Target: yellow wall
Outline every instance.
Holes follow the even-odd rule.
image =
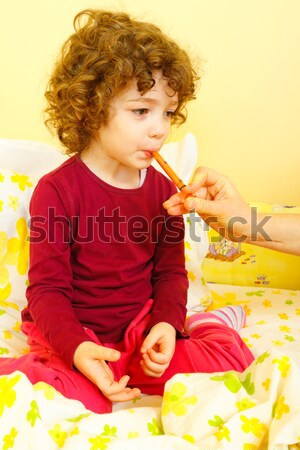
[[[178,139],[189,130],[197,136],[200,151],[199,159],[202,163],[225,173],[231,177],[247,200],[256,200],[289,204],[300,204],[300,137],[299,126],[300,104],[300,0],[96,0],[2,0],[0,35],[1,48],[0,119],[0,137],[40,140],[53,144],[53,140],[42,123],[43,93],[46,81],[59,47],[72,30],[72,19],[76,12],[87,7],[94,7],[120,9],[133,13],[136,17],[157,23],[169,34],[180,42],[195,56],[199,56],[205,61],[203,77],[197,100],[189,106],[189,119],[187,124],[173,131],[172,140]]]

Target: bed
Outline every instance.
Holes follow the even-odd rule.
[[[215,450],[219,449],[242,450],[289,450],[300,448],[300,392],[298,388],[300,375],[300,261],[298,257],[245,246],[239,247],[223,242],[196,217],[186,217],[186,259],[190,285],[189,289],[188,314],[229,304],[240,304],[246,308],[247,324],[240,334],[254,354],[255,360],[244,373],[178,374],[167,382],[163,396],[143,396],[133,402],[114,404],[112,414],[98,415],[87,410],[80,402],[67,399],[45,383],[31,384],[22,372],[0,377],[0,443],[2,449],[59,449],[86,450],[125,449]],[[20,313],[26,302],[25,298],[28,264],[28,204],[35,184],[40,176],[58,165],[65,157],[48,145],[37,142],[0,139],[0,357],[18,357],[28,351],[25,337],[20,330]],[[194,137],[189,134],[181,142],[166,144],[163,151],[167,160],[184,180],[188,180],[197,162],[197,145]],[[279,211],[285,207],[257,204],[256,206]],[[196,235],[192,236],[191,226]]]

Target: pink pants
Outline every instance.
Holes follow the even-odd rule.
[[[90,337],[98,344],[116,348],[121,351],[121,357],[118,362],[108,363],[117,380],[126,373],[130,376],[130,386],[140,388],[143,393],[162,395],[166,381],[177,373],[200,372],[207,373],[232,370],[243,371],[254,359],[251,353],[236,331],[224,325],[212,323],[204,323],[193,331],[189,339],[178,339],[176,343],[176,350],[169,367],[160,378],[153,378],[144,374],[140,366],[141,356],[139,350],[144,339],[143,333],[149,320],[152,300],[149,300],[141,311],[128,327],[122,342],[117,344],[110,344],[100,343],[95,334],[90,330],[86,330]],[[0,358],[0,375],[12,373],[13,371],[18,370],[26,374],[32,384],[42,381],[49,384],[68,398],[79,400],[84,404],[86,408],[97,413],[106,413],[111,412],[112,407],[111,403],[94,384],[78,371],[70,369],[61,358],[51,347],[39,331],[35,324],[27,322],[23,324],[22,330],[27,334],[30,353],[17,359],[9,358]]]

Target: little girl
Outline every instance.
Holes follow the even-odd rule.
[[[244,311],[236,307],[192,317],[184,330],[188,283],[184,260],[184,230],[182,216],[168,216],[162,204],[177,191],[170,181],[151,166],[154,153],[159,151],[169,135],[171,124],[185,122],[184,107],[195,95],[197,76],[185,51],[153,25],[131,19],[127,14],[96,10],[85,10],[76,16],[74,22],[75,31],[64,44],[46,93],[48,125],[54,129],[71,158],[39,181],[31,201],[31,234],[28,306],[22,313],[22,330],[28,337],[30,353],[15,361],[2,362],[2,371],[22,370],[32,382],[45,381],[68,397],[82,401],[86,407],[96,412],[111,412],[111,402],[131,400],[143,393],[162,394],[165,382],[177,372],[209,372],[233,370],[243,371],[254,358],[236,331],[244,324]]]

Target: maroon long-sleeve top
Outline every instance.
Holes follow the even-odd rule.
[[[28,307],[21,313],[23,321],[34,321],[51,346],[72,366],[74,353],[79,344],[90,339],[85,332],[84,327],[92,329],[102,343],[117,342],[121,340],[128,325],[149,298],[154,298],[154,303],[149,328],[159,322],[169,322],[180,333],[183,327],[186,311],[187,288],[188,284],[184,260],[184,230],[182,218],[168,216],[161,204],[175,192],[173,184],[153,167],[149,167],[145,180],[141,187],[134,189],[122,189],[111,186],[97,177],[76,155],[41,179],[33,194],[30,207],[31,223],[29,286],[27,290]]]

